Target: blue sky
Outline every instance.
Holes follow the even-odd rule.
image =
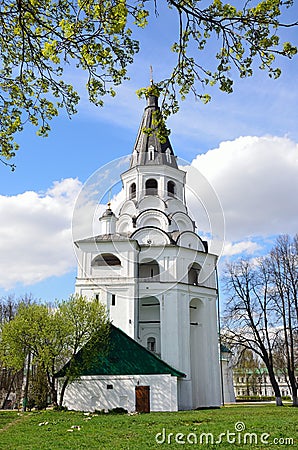
[[[18,169],[13,173],[0,165],[0,210],[1,216],[0,295],[30,293],[45,300],[67,297],[74,289],[76,266],[71,240],[71,224],[74,201],[82,186],[96,170],[110,161],[131,153],[145,102],[137,98],[134,91],[149,84],[149,67],[153,64],[155,80],[168,75],[173,58],[168,49],[177,19],[172,12],[170,19],[162,10],[160,16],[138,35],[143,39],[141,49],[129,71],[130,79],[120,87],[115,98],[107,98],[104,108],[97,108],[89,104],[83,92],[84,77],[80,74],[74,78],[82,97],[79,113],[70,120],[62,114],[52,122],[52,131],[47,139],[37,137],[33,128],[26,129],[18,139],[21,147],[15,160]],[[216,87],[211,89],[212,101],[206,106],[190,98],[182,104],[180,112],[167,122],[172,131],[171,140],[176,155],[189,161],[207,178],[219,196],[226,220],[226,237],[225,258],[246,255],[254,256],[263,252],[279,233],[294,234],[298,229],[297,199],[298,189],[298,129],[297,125],[298,83],[298,60],[297,55],[292,61],[279,59],[276,64],[283,69],[279,80],[270,80],[265,72],[256,72],[253,78],[235,81],[234,93],[229,95],[219,92]],[[288,39],[298,44],[297,30],[290,30]],[[298,9],[296,5],[290,13],[293,20],[297,20]],[[202,63],[208,62],[209,53],[202,55]],[[200,229],[200,217],[196,220]]]

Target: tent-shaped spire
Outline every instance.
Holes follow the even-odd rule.
[[[178,168],[172,147],[168,137],[166,138],[165,142],[161,142],[154,131],[153,120],[153,115],[155,111],[159,111],[158,100],[158,96],[154,93],[154,89],[152,89],[147,98],[147,105],[144,111],[138,133],[135,144],[130,166],[130,168],[141,165],[167,165],[173,167]],[[144,132],[144,129],[149,129],[152,128],[153,130],[151,134]],[[154,88],[153,83],[149,88]]]

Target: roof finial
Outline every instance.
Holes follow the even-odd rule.
[[[153,69],[151,64],[150,67],[150,81],[151,87],[154,83],[153,78]]]
[[[110,211],[111,207],[111,189],[110,187],[108,194],[108,201],[107,206]]]

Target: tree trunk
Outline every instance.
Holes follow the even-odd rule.
[[[270,380],[276,399],[276,406],[283,406],[283,404],[280,389],[275,377],[274,371],[270,364],[269,366],[268,364],[267,368]]]
[[[58,404],[58,398],[56,386],[55,380],[56,381],[54,377],[50,376],[48,369],[47,371],[47,377],[48,383],[50,387],[51,395],[52,402],[54,406],[57,406]]]
[[[4,400],[1,408],[4,409],[5,407],[5,405],[8,399],[12,389],[14,381],[16,376],[16,372],[15,372],[11,380],[6,396]]]
[[[292,406],[298,406],[297,393],[297,382],[296,380],[294,371],[292,370],[288,367],[288,376],[291,388],[292,396],[293,400],[292,401]]]
[[[56,406],[58,405],[58,399],[57,390],[55,384],[55,379],[52,379],[50,383],[50,387],[52,400],[53,405]]]
[[[69,381],[69,377],[66,377],[63,383],[60,394],[59,404],[60,408],[63,404],[63,402],[65,391]]]
[[[29,351],[28,355],[26,373],[26,379],[24,391],[23,404],[22,410],[26,412],[28,400],[29,380],[30,372],[31,359],[31,355]]]

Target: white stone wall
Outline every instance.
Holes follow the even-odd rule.
[[[126,240],[102,241],[98,246],[93,243],[79,245],[84,254],[81,259],[83,270],[79,271],[76,286],[77,291],[90,297],[96,292],[107,307],[111,319],[115,325],[146,347],[149,338],[156,340],[156,351],[168,364],[186,374],[186,378],[178,382],[179,397],[178,404],[180,409],[190,409],[200,407],[217,406],[221,403],[217,316],[217,286],[215,272],[217,256],[206,253],[201,239],[194,233],[195,225],[187,212],[184,189],[186,176],[184,171],[165,165],[141,165],[125,172],[121,177],[126,199],[120,210],[117,222],[117,232],[127,236],[128,232],[132,233],[131,238]],[[91,267],[92,258],[103,252],[114,253],[121,261],[121,266],[104,268],[100,267]],[[121,386],[116,383],[114,393],[107,392],[114,403],[121,397],[123,402],[126,394],[121,393],[122,388],[130,392],[127,401],[131,408],[134,401],[134,390],[131,383],[135,383],[135,377],[131,377]],[[158,184],[157,192],[151,195],[146,188],[146,181],[154,179]],[[154,263],[154,276],[149,277],[143,264]],[[168,232],[183,231],[175,245]],[[103,389],[100,379],[88,385],[95,389]],[[165,395],[163,399],[165,410],[172,410]],[[169,180],[174,183],[174,193],[167,188]],[[136,186],[135,194],[131,200],[131,186],[133,182]],[[116,296],[116,304],[111,306],[111,295]],[[154,299],[155,306],[150,306],[150,297]],[[165,376],[157,376],[162,384]],[[154,406],[155,410],[162,410],[160,406]],[[177,387],[174,395],[177,403]],[[155,386],[152,390],[152,399],[155,391]],[[137,277],[146,273],[145,277]]]
[[[131,412],[135,411],[135,386],[150,386],[150,411],[178,411],[177,390],[177,377],[166,374],[162,375],[138,375],[83,376],[78,381],[74,382],[68,386],[65,392],[63,405],[69,409],[83,411],[106,410],[118,407],[122,407]],[[107,388],[108,385],[113,386],[112,390]]]
[[[222,364],[222,372],[223,394],[223,403],[235,403],[235,397],[233,381],[233,371],[229,364],[229,357],[224,355],[221,362]]]

